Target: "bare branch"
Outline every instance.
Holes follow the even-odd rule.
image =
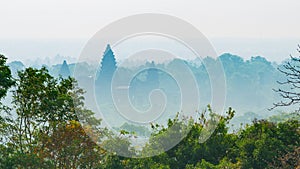
[[[281,67],[277,68],[279,72],[280,72],[285,75],[287,79],[283,82],[277,81],[278,84],[284,86],[288,87],[290,90],[282,89],[283,88],[277,89],[273,89],[274,92],[278,93],[281,98],[283,98],[283,100],[277,103],[274,103],[272,108],[268,110],[272,110],[277,107],[295,105],[300,103],[300,91],[296,89],[300,89],[300,55],[299,57],[295,57],[291,55],[290,56],[291,60],[287,62]],[[298,44],[297,52],[300,53],[300,44]],[[299,112],[300,110],[300,106],[298,110]]]

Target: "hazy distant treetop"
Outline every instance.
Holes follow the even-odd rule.
[[[225,61],[240,62],[244,62],[243,58],[240,57],[240,56],[229,54],[231,53],[226,53],[222,54],[219,58],[221,61]]]
[[[11,62],[7,65],[12,66],[21,67],[25,67],[23,63],[20,61],[15,61]]]

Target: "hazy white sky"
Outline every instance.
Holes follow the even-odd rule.
[[[208,37],[239,37],[262,38],[300,37],[300,0],[250,0],[246,1],[238,0],[142,0],[87,0],[83,1],[71,0],[0,0],[0,22],[1,20],[0,35],[1,38],[88,38],[105,25],[113,21],[129,15],[148,12],[168,14],[179,17],[189,22],[194,25]]]
[[[93,36],[97,31],[112,22],[123,17],[143,13],[159,13],[172,15],[183,19],[197,27],[202,33],[210,39],[219,38],[225,38],[220,42],[216,42],[216,49],[220,54],[224,52],[232,52],[246,58],[255,55],[262,55],[272,60],[282,60],[282,56],[288,57],[289,54],[295,51],[297,43],[300,43],[300,0],[228,0],[104,0],[87,0],[83,1],[71,0],[0,0],[0,53],[4,53],[11,59],[18,59],[22,58],[54,56],[58,53],[64,55],[77,57],[86,40]],[[34,40],[41,39],[82,39],[79,43],[72,47],[68,47],[66,43],[55,46],[55,40],[51,41],[51,45],[38,42],[30,44],[23,40],[28,39]],[[257,44],[255,40],[250,43],[245,43],[249,39],[258,39],[258,41],[268,39],[266,44]],[[243,39],[243,41],[236,41],[227,43],[226,38],[232,38]],[[269,39],[276,39],[275,45],[269,45]],[[277,52],[282,45],[281,53]],[[16,39],[23,39],[21,43]],[[280,39],[286,39],[281,42]],[[264,45],[268,47],[263,48]]]

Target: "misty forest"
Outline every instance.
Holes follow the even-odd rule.
[[[0,54],[0,168],[6,169],[23,168],[87,168],[142,169],[146,168],[177,169],[199,169],[206,168],[210,169],[241,168],[245,169],[276,168],[300,168],[300,47],[298,48],[299,56],[293,56],[281,63],[271,62],[259,55],[246,60],[241,57],[227,53],[223,54],[217,58],[208,57],[185,60],[176,59],[158,62],[151,60],[134,63],[121,64],[115,57],[112,48],[108,45],[105,49],[100,63],[90,63],[86,62],[70,63],[64,60],[61,64],[51,65],[25,65],[19,61],[8,62],[6,56]],[[141,69],[131,81],[128,87],[130,101],[135,108],[146,111],[151,105],[148,97],[152,90],[159,89],[164,92],[168,103],[160,119],[150,123],[139,125],[117,115],[117,111],[113,106],[113,97],[111,93],[111,81],[116,70],[122,73],[121,80]],[[180,109],[180,88],[173,77],[163,71],[168,66],[180,68],[181,61],[191,70],[199,87],[200,105],[194,116],[189,117],[182,115],[183,110]],[[214,65],[218,61],[222,63],[226,80],[226,99],[224,112],[216,112],[214,106],[210,104],[211,94],[211,82],[205,65]],[[209,138],[202,142],[198,140],[206,130],[208,124],[215,122],[215,118],[219,120]],[[175,142],[176,131],[182,133],[180,142],[169,149],[163,151],[167,144]],[[147,142],[141,146],[131,143],[132,138],[148,138]]]

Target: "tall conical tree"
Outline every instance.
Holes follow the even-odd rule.
[[[59,76],[60,75],[64,78],[66,78],[70,76],[71,76],[70,70],[68,65],[66,61],[67,60],[64,60],[59,72]]]

